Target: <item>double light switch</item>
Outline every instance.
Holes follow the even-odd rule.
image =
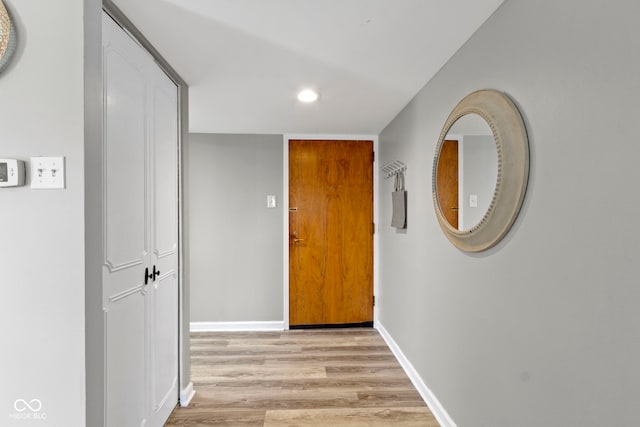
[[[31,189],[65,189],[65,161],[64,157],[31,157]]]

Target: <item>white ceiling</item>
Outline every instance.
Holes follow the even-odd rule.
[[[495,10],[504,0],[113,0],[116,4],[146,36],[189,85],[190,103],[190,131],[218,133],[277,133],[378,134],[400,111]],[[309,86],[320,92],[320,100],[313,104],[302,104],[296,100],[297,92]]]

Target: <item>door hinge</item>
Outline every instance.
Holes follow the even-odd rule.
[[[372,160],[372,163],[375,163],[375,151],[372,151],[372,158],[371,156]]]
[[[375,234],[375,223],[372,223],[372,234]]]
[[[375,306],[375,297],[374,295],[372,299],[373,303],[373,306]]]

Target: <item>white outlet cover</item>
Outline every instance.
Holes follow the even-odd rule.
[[[31,189],[65,189],[65,157],[31,157]]]

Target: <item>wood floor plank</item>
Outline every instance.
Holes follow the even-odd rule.
[[[178,426],[183,427],[197,427],[214,426],[237,427],[263,427],[266,414],[264,410],[228,409],[216,409],[206,408],[202,410],[193,408],[181,408],[175,411],[165,425],[165,427],[174,427]]]
[[[326,367],[337,366],[343,367],[358,366],[362,366],[362,361],[355,361],[347,356],[343,358],[337,358],[325,360],[316,360],[307,362],[307,366],[322,366]],[[366,359],[366,367],[392,367],[395,360],[394,358],[383,358],[378,360]],[[289,366],[296,365],[299,361],[293,360],[271,359],[262,360],[264,365],[273,366],[282,366],[280,365]]]
[[[395,377],[404,374],[404,372],[400,366],[363,366],[328,366],[325,368],[327,377],[355,377],[359,378],[371,376],[388,376]]]
[[[376,403],[388,406],[390,402],[395,402],[402,403],[406,406],[415,406],[407,404],[411,402],[418,404],[417,406],[424,406],[424,402],[419,394],[416,390],[384,390],[382,391],[376,390],[374,391],[357,392],[358,399],[360,403],[365,402],[376,402]]]
[[[304,409],[342,407],[350,407],[357,406],[360,401],[357,391],[346,391],[327,390],[323,391],[313,390],[292,391],[288,390],[257,390],[247,389],[234,393],[223,393],[219,390],[208,388],[203,388],[198,390],[200,397],[194,404],[194,408],[198,409],[211,408],[219,409],[230,408],[262,409],[266,410],[275,409]]]
[[[196,356],[192,356],[191,359],[192,364],[196,366],[217,365],[215,366],[230,365],[238,366],[245,365],[263,365],[267,363],[267,360],[263,357],[256,356],[254,357],[238,357],[234,358],[224,357],[217,357],[217,358],[206,355],[200,355]]]
[[[266,379],[258,382],[254,381],[236,380],[210,381],[198,380],[199,388],[208,387],[216,388],[222,392],[228,391],[233,392],[235,390],[244,388],[263,389],[276,389],[283,388],[293,390],[316,390],[320,391],[333,390],[357,391],[388,390],[392,391],[403,390],[415,390],[411,382],[408,378],[382,378],[371,377],[367,378],[335,378],[292,380],[291,379],[283,380]]]
[[[176,408],[166,426],[266,426],[270,427],[291,426],[411,426],[438,427],[437,422],[381,337],[374,329],[357,328],[353,329],[324,329],[258,332],[231,332],[213,333],[197,332],[191,334],[191,356],[192,375],[196,394],[189,408]]]
[[[326,368],[318,366],[274,366],[252,365],[222,365],[212,368],[210,364],[205,366],[192,366],[192,375],[206,380],[225,379],[255,379],[260,380],[272,378],[288,378],[292,379],[305,378],[323,378],[327,377]]]
[[[354,342],[349,345],[335,345],[327,346],[326,343],[323,345],[309,345],[303,346],[302,350],[303,354],[318,352],[322,352],[331,354],[336,352],[343,353],[353,353],[358,354],[362,353],[366,354],[373,353],[390,353],[390,351],[386,345],[375,345],[359,344]]]
[[[414,427],[438,427],[438,422],[426,420],[430,415],[428,408],[415,408],[377,408],[355,409],[327,409],[305,410],[273,411],[267,411],[263,427],[315,427],[338,426],[361,427],[388,427],[393,426]]]

